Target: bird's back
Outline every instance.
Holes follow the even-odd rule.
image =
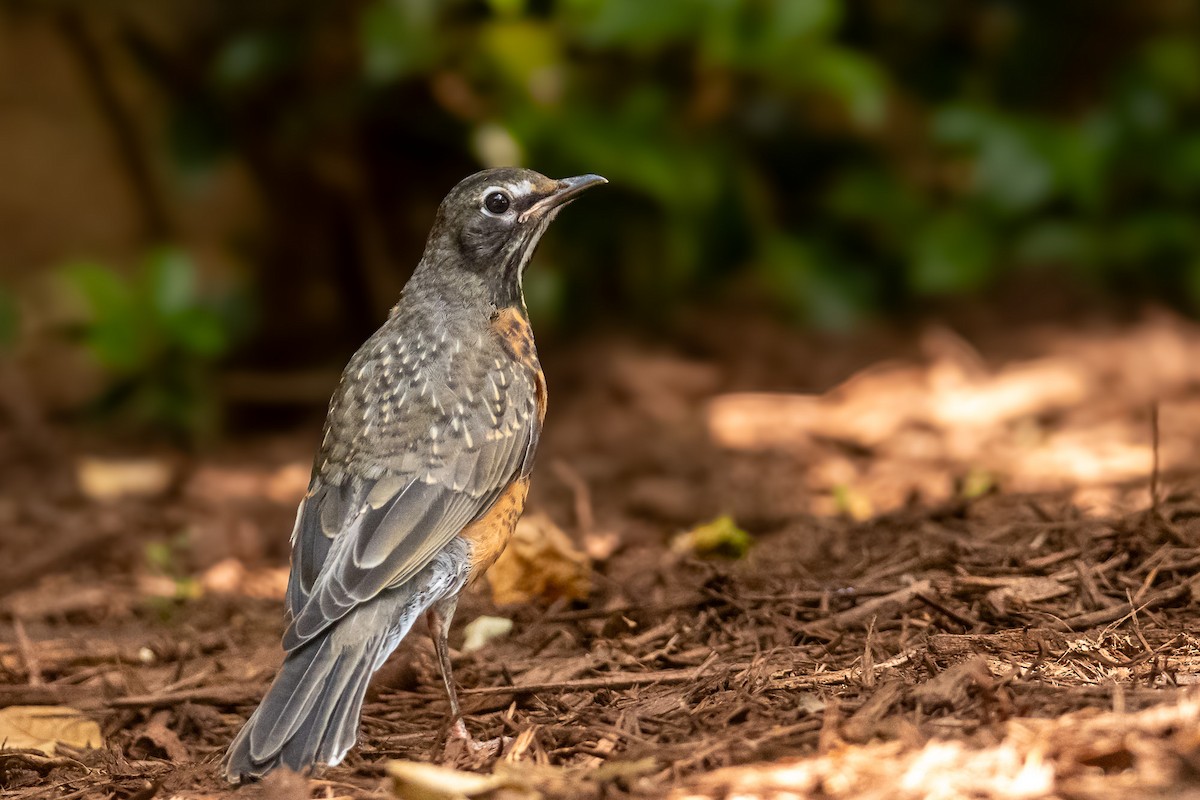
[[[403,299],[386,322],[353,356],[333,397],[308,496],[293,538],[293,575],[288,604],[295,619],[289,640],[296,644],[358,603],[413,576],[450,539],[484,516],[514,481],[528,473],[540,433],[547,393],[524,309],[480,310],[432,302],[418,294]]]

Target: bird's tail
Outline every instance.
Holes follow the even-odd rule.
[[[365,602],[287,654],[281,668],[261,703],[229,746],[223,762],[223,775],[233,783],[261,777],[282,765],[300,773],[321,765],[337,765],[355,742],[368,681],[408,633],[417,619],[442,598],[455,597],[466,581],[468,560],[461,540],[454,540],[412,581]]]
[[[288,655],[262,702],[230,745],[223,763],[224,775],[233,782],[260,777],[281,765],[301,773],[317,765],[338,764],[356,740],[361,710],[369,678],[395,645],[393,640],[385,652],[386,639],[380,637],[356,643],[339,643],[335,630],[328,630]]]

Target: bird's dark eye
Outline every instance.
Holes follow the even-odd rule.
[[[490,213],[498,215],[504,214],[510,208],[510,199],[505,193],[497,191],[487,195],[484,202],[485,207]]]

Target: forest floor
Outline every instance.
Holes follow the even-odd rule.
[[[0,739],[40,725],[59,746],[0,750],[0,798],[550,797],[1099,798],[1200,796],[1200,488],[1200,326],[1165,313],[1150,312],[1136,320],[1062,324],[931,326],[840,339],[802,336],[759,320],[737,320],[658,343],[601,335],[543,352],[552,403],[520,547],[496,584],[476,586],[461,604],[451,641],[469,729],[477,739],[500,739],[503,754],[487,757],[447,745],[448,707],[426,636],[411,636],[372,683],[358,745],[342,765],[313,778],[286,775],[232,792],[218,777],[219,754],[264,691],[279,661],[288,535],[320,424],[228,442],[198,455],[121,444],[80,434],[6,431],[0,452]],[[512,621],[510,633],[465,648],[463,627],[486,615]],[[99,725],[97,749],[81,748],[77,714]],[[701,552],[713,544],[737,556],[743,543],[724,514],[753,540],[735,559]],[[454,771],[425,772],[411,762],[433,762]]]

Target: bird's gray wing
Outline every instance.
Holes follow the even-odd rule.
[[[410,579],[471,522],[482,516],[518,476],[529,469],[540,429],[532,379],[514,370],[494,403],[469,410],[441,432],[439,454],[432,460],[417,456],[431,443],[415,433],[412,441],[397,445],[397,451],[413,456],[393,459],[393,468],[371,479],[348,472],[336,484],[316,473],[299,511],[293,536],[292,567],[286,604],[293,620],[284,638],[284,649],[294,649],[348,613],[354,606]]]

